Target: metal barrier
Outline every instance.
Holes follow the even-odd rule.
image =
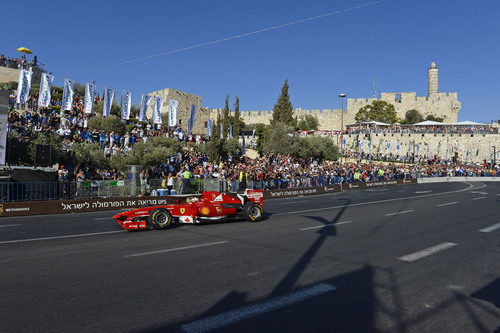
[[[166,190],[162,179],[149,179],[145,185],[138,179],[131,180],[117,180],[54,182],[22,183],[0,183],[0,201],[5,202],[47,200],[108,198],[117,197],[131,197],[155,195],[165,195]],[[196,194],[204,191],[237,192],[245,188],[267,190],[298,188],[306,188],[331,185],[342,183],[349,183],[356,182],[351,178],[318,176],[320,177],[296,177],[288,179],[249,180],[245,187],[236,180],[216,179],[191,179],[186,182],[179,178],[174,179],[173,191],[177,194]],[[378,179],[370,180],[393,180],[397,177]],[[416,177],[407,175],[407,179]]]

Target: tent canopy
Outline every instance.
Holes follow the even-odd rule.
[[[368,122],[361,122],[353,124],[347,125],[347,127],[357,126],[362,125],[368,125],[385,126],[389,126],[391,125],[386,123],[375,121],[370,121]]]
[[[464,121],[456,123],[452,124],[454,125],[465,126],[486,126],[489,124],[480,123],[469,121]]]
[[[413,124],[415,126],[443,126],[447,125],[441,122],[427,120],[425,121]]]

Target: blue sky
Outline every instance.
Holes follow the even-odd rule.
[[[2,4],[2,23],[4,30],[0,37],[0,53],[15,55],[18,46],[31,48],[56,76],[56,84],[61,85],[65,76],[83,83],[95,80],[100,91],[106,84],[120,92],[124,89],[132,90],[134,103],[139,104],[140,94],[169,87],[200,95],[204,107],[223,107],[225,95],[239,96],[242,110],[261,110],[272,109],[284,80],[289,79],[291,99],[294,107],[311,108],[341,108],[337,93],[344,92],[350,97],[371,97],[373,74],[376,79],[376,89],[385,92],[416,91],[418,96],[427,95],[427,69],[431,61],[435,61],[440,69],[439,91],[457,92],[463,107],[458,120],[488,121],[500,118],[499,94],[500,24],[500,1],[430,0],[393,0],[304,23],[173,54],[117,66],[95,69],[101,66],[189,46],[356,6],[371,1],[335,0],[170,1],[8,1]]]

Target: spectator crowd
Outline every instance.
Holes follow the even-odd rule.
[[[331,184],[412,178],[420,176],[426,177],[457,176],[499,176],[498,167],[443,161],[438,158],[414,160],[409,161],[409,156],[390,159],[388,163],[359,163],[348,162],[343,163],[300,158],[270,153],[251,159],[238,152],[216,162],[209,160],[208,156],[194,145],[183,145],[183,149],[165,157],[164,163],[145,169],[140,176],[141,182],[147,183],[148,179],[186,179],[220,179],[232,184],[237,183],[239,187],[251,186],[265,189],[310,186],[322,186]],[[148,123],[135,123],[123,133],[88,128],[90,116],[83,113],[83,97],[75,96],[72,110],[60,112],[60,99],[53,99],[49,108],[38,108],[36,95],[31,97],[27,105],[15,105],[15,95],[13,91],[11,98],[9,117],[9,131],[14,132],[27,142],[36,132],[49,133],[57,133],[62,139],[63,150],[68,151],[73,144],[95,144],[102,149],[107,158],[132,152],[137,142],[146,142],[150,138],[158,136],[174,138],[180,142],[192,142],[202,146],[210,139],[204,136],[185,133],[179,128],[173,129]],[[59,166],[59,180],[66,181],[125,180],[131,176],[122,170],[97,169],[78,162],[73,154],[66,166]],[[26,59],[10,60],[2,58],[2,64],[12,64]],[[401,164],[396,162],[415,162],[416,164]],[[99,102],[99,95],[94,102]],[[384,131],[389,129],[378,129]]]

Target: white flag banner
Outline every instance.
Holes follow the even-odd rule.
[[[363,150],[364,142],[364,138],[361,138],[360,145],[359,143],[360,149],[361,153]]]
[[[399,156],[400,148],[400,141],[398,140],[397,142],[396,151]]]
[[[86,114],[91,114],[93,111],[93,107],[95,99],[96,93],[96,85],[92,83],[86,83],[85,88],[84,112]]]
[[[390,152],[390,149],[391,145],[390,140],[387,140],[387,154],[391,153]]]
[[[122,91],[121,108],[121,119],[124,120],[129,120],[130,116],[131,108],[131,92],[129,91],[124,90]]]
[[[113,88],[105,87],[104,97],[103,112],[103,116],[108,117],[110,114],[111,109],[115,93],[115,91]]]
[[[74,93],[74,89],[75,81],[70,79],[65,78],[64,83],[63,97],[62,102],[61,111],[71,110],[72,108],[73,99]]]
[[[139,121],[144,122],[148,121],[146,115],[147,109],[152,98],[152,96],[143,94],[141,100],[141,105],[139,117]]]
[[[191,133],[194,127],[196,118],[196,106],[193,104],[192,103],[190,117],[188,120],[188,133]]]
[[[41,79],[40,88],[38,102],[38,106],[41,107],[48,107],[50,103],[51,99],[51,86],[53,82],[54,78],[54,76],[49,74],[43,73],[42,72]]]
[[[176,100],[170,100],[169,103],[169,122],[168,126],[172,127],[176,126],[177,122],[177,111],[178,101]]]
[[[18,103],[25,103],[28,101],[29,97],[29,93],[31,84],[32,72],[27,70],[21,69],[19,75],[19,76],[16,101]]]
[[[212,119],[208,119],[207,122],[207,136],[211,137],[212,135],[212,129],[213,123]]]
[[[162,119],[161,114],[163,103],[163,98],[157,97],[155,97],[155,102],[153,108],[153,123],[156,124],[162,124]]]
[[[2,113],[4,114],[0,114],[0,165],[5,165],[6,159],[6,155],[7,151],[6,147],[8,131],[8,114],[6,113]]]

